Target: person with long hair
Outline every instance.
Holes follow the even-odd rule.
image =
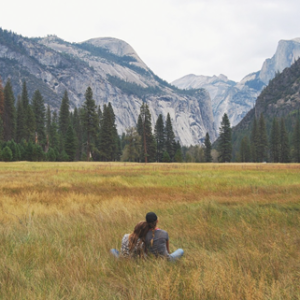
[[[148,225],[148,231],[145,238],[146,251],[148,254],[152,254],[156,257],[164,257],[170,260],[170,261],[174,261],[178,259],[183,256],[184,252],[182,249],[178,249],[172,253],[170,253],[169,246],[169,237],[167,232],[157,227],[158,219],[157,215],[153,212],[148,212],[146,216],[146,221]]]
[[[119,258],[120,256],[125,258],[129,258],[144,257],[145,245],[145,237],[148,231],[149,231],[149,227],[147,222],[142,221],[137,224],[134,229],[133,233],[129,234],[125,234],[122,239],[121,250],[121,255],[118,250],[114,249],[111,249],[111,253],[116,257]]]

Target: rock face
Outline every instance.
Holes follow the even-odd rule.
[[[245,77],[239,82],[235,82],[230,80],[224,75],[210,77],[206,76],[187,75],[171,83],[179,88],[186,89],[204,88],[208,91],[212,100],[212,106],[215,124],[217,129],[220,126],[221,120],[224,113],[228,114],[232,126],[234,126],[240,122],[246,114],[254,105],[256,100],[263,88],[267,85],[270,80],[274,78],[277,72],[282,72],[285,68],[290,66],[300,55],[300,37],[292,40],[283,40],[279,42],[275,55],[271,59],[267,59],[263,64],[262,69],[258,72],[250,74]]]
[[[208,131],[213,142],[217,135],[214,127],[211,101],[208,93],[202,89],[190,92],[180,90],[162,80],[151,71],[139,57],[132,47],[125,42],[114,38],[96,38],[77,44],[68,43],[55,36],[50,36],[43,38],[31,39],[9,33],[0,29],[0,75],[5,83],[10,76],[14,89],[15,95],[20,94],[22,81],[26,80],[30,97],[35,89],[39,89],[44,97],[46,103],[49,103],[52,109],[59,109],[64,90],[68,91],[71,107],[80,106],[85,100],[84,94],[88,86],[92,88],[96,105],[102,105],[111,101],[116,117],[117,128],[120,134],[128,127],[136,125],[140,107],[143,101],[147,103],[151,111],[153,127],[159,114],[165,118],[168,112],[171,116],[175,135],[182,145],[193,145],[203,142],[206,133]]]

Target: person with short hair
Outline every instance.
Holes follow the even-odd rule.
[[[146,221],[149,227],[149,229],[146,235],[145,240],[146,250],[147,254],[152,254],[156,257],[164,257],[170,260],[170,261],[174,261],[178,259],[183,256],[184,252],[182,249],[178,249],[172,253],[170,253],[169,246],[169,237],[167,232],[157,227],[158,219],[157,215],[153,212],[148,212],[146,215]]]

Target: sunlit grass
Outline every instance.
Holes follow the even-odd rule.
[[[0,164],[0,299],[300,299],[300,261],[299,257],[300,243],[300,166],[296,164],[151,164],[105,163],[38,163],[19,162]],[[114,260],[109,253],[110,248],[120,248],[122,235],[131,232],[135,224],[143,219],[147,211],[155,211],[159,217],[159,227],[169,231],[171,252],[180,247],[186,251],[182,260],[174,264],[161,260],[149,259],[145,261]]]

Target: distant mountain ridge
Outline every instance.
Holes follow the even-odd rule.
[[[252,73],[246,76],[239,82],[235,82],[229,79],[224,75],[208,77],[210,76],[204,76],[188,75],[174,81],[171,83],[182,89],[199,88],[203,88],[208,91],[212,100],[212,104],[215,126],[217,129],[220,125],[223,114],[227,112],[232,126],[237,125],[254,105],[257,98],[264,87],[275,77],[276,73],[281,72],[287,67],[290,67],[292,63],[300,57],[300,38],[296,38],[292,40],[283,40],[279,41],[277,49],[273,57],[265,60],[260,71]]]
[[[147,102],[152,116],[153,127],[158,116],[161,113],[165,119],[168,112],[173,122],[174,132],[176,137],[182,145],[193,145],[201,143],[208,131],[213,141],[217,135],[214,127],[211,101],[207,92],[202,89],[187,91],[180,90],[164,81],[154,74],[139,57],[132,47],[124,41],[112,38],[101,38],[91,39],[82,43],[69,43],[53,35],[42,38],[26,38],[0,29],[0,75],[5,83],[10,76],[16,97],[21,91],[22,80],[26,80],[30,96],[35,89],[39,89],[47,102],[54,110],[59,108],[63,93],[67,89],[72,107],[79,106],[83,103],[86,87],[91,86],[96,104],[101,106],[105,103],[111,102],[116,115],[116,121],[119,133],[124,132],[126,128],[136,125],[140,107],[143,101]]]

